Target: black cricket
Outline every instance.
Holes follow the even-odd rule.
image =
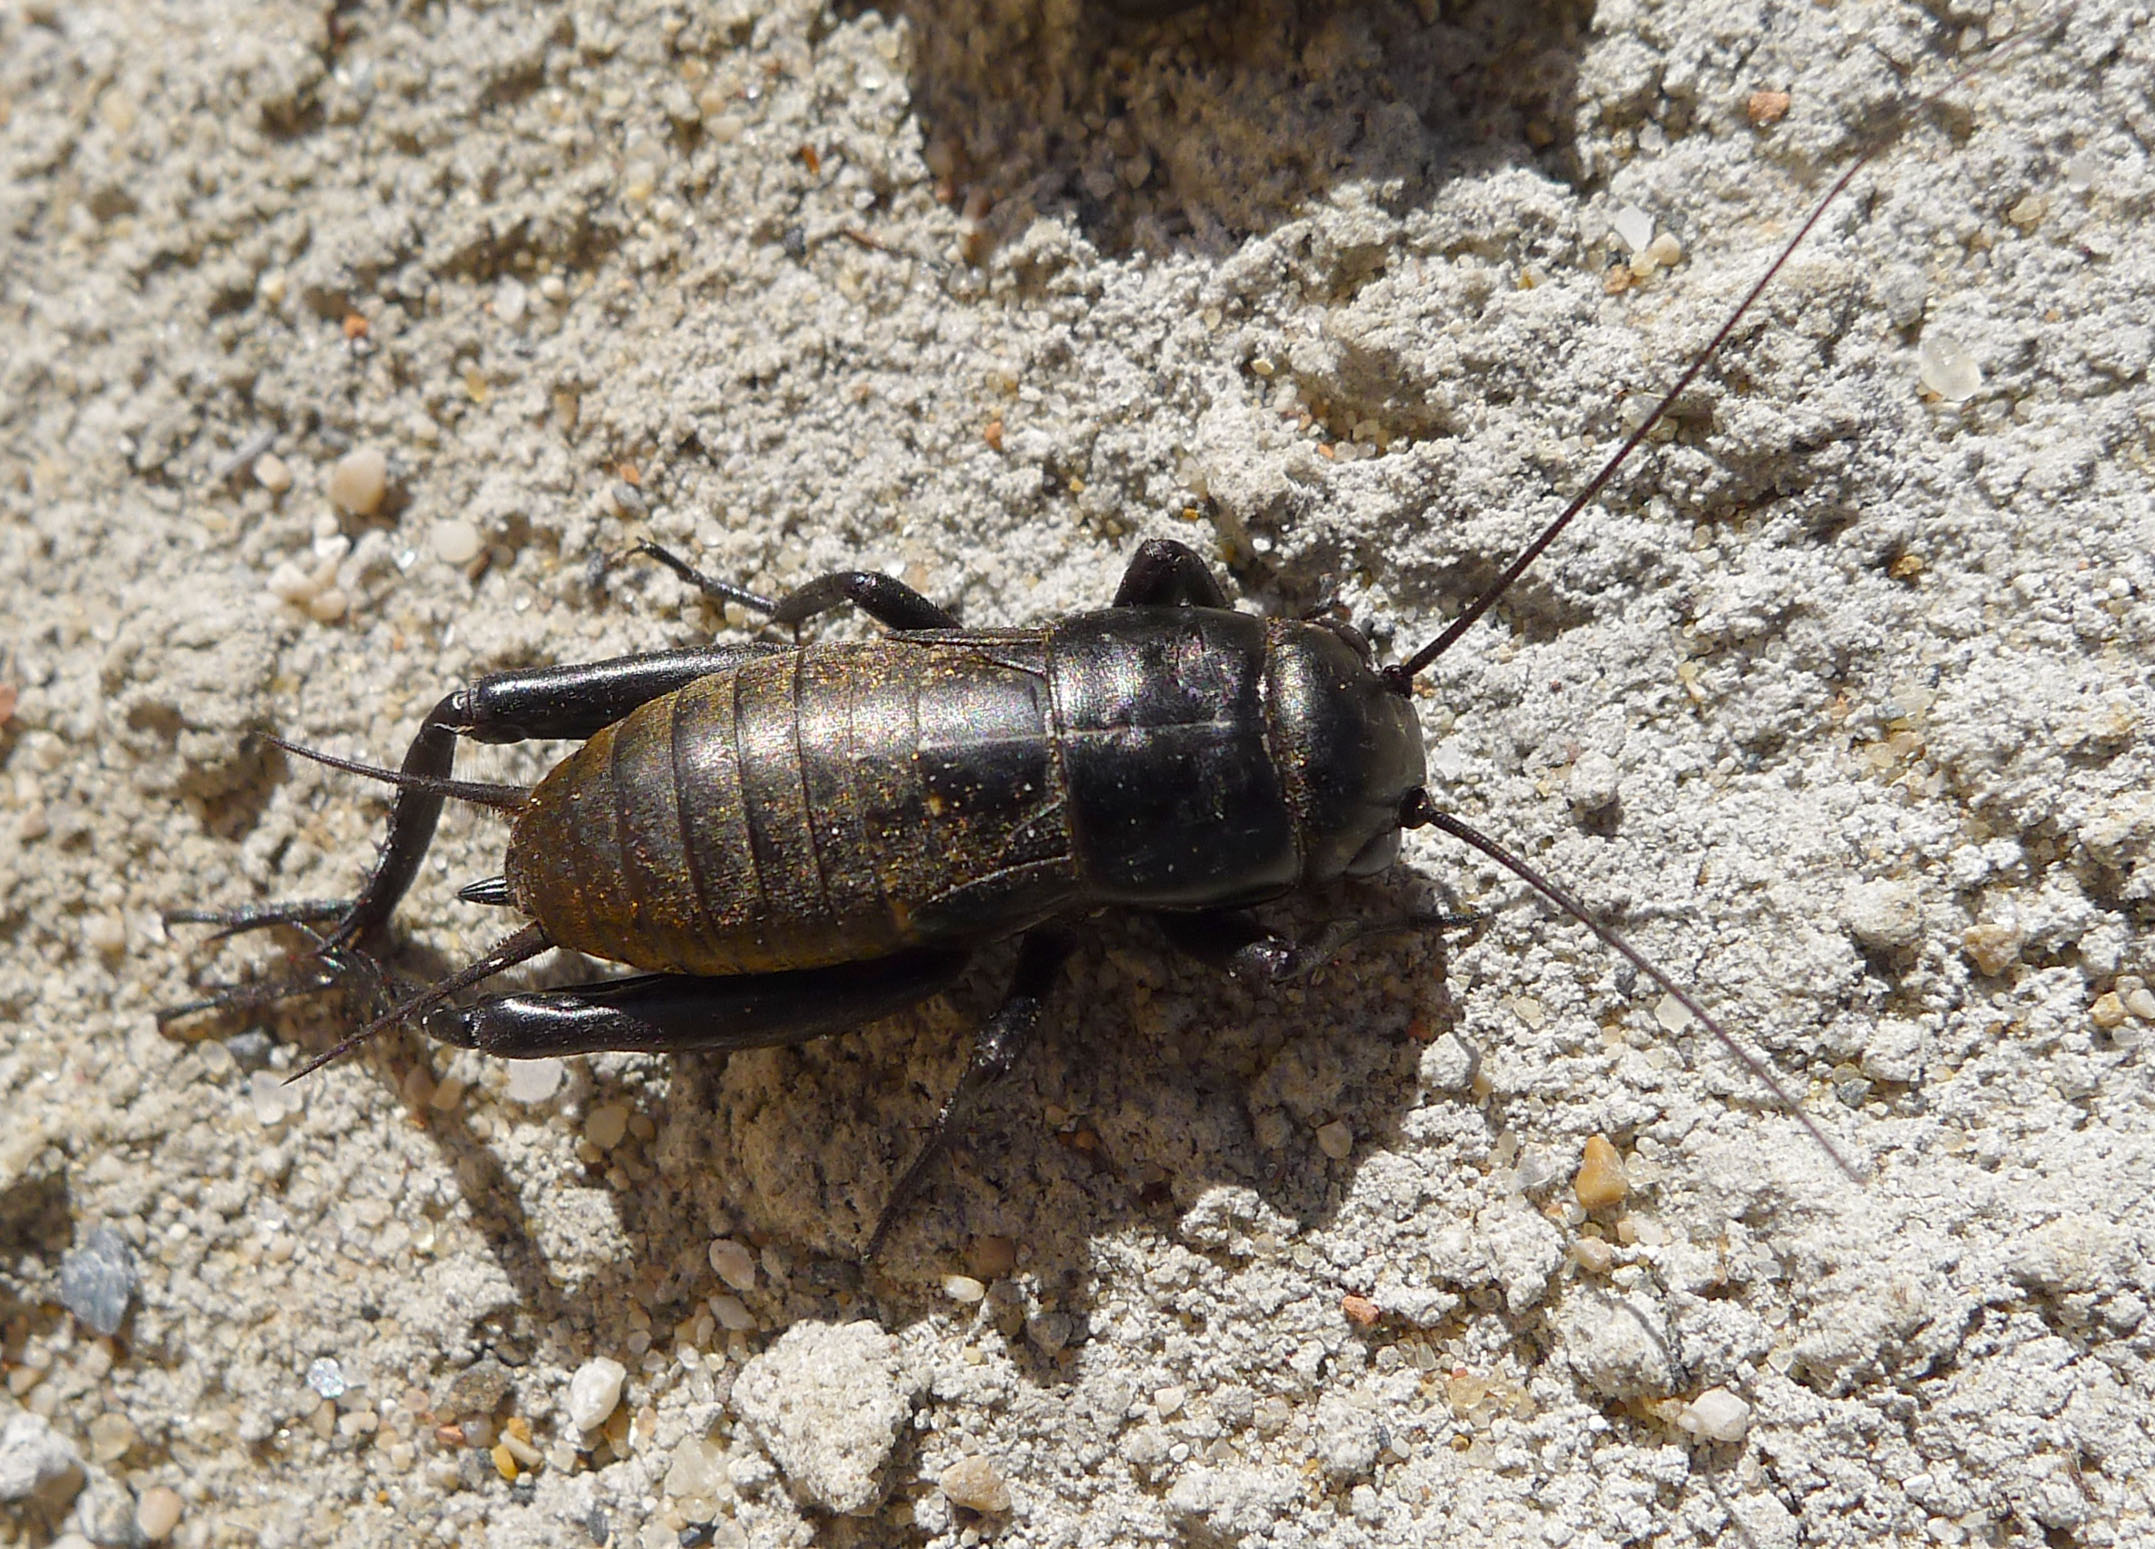
[[[516,909],[529,921],[473,964],[396,1002],[298,1074],[305,1074],[391,1025],[421,1016],[431,1037],[513,1059],[598,1051],[730,1050],[802,1042],[888,1015],[950,987],[989,943],[1023,937],[1007,999],[979,1030],[967,1069],[884,1210],[864,1253],[872,1257],[983,1088],[1010,1067],[1037,1029],[1077,918],[1107,906],[1152,911],[1178,948],[1263,983],[1306,975],[1359,936],[1416,922],[1334,922],[1303,943],[1266,932],[1249,906],[1389,868],[1405,829],[1434,826],[1490,856],[1583,924],[1694,1015],[1851,1171],[1777,1080],[1682,988],[1546,876],[1439,807],[1424,785],[1423,737],[1410,705],[1416,678],[1486,612],[1611,479],[1685,391],[1869,156],[1846,169],[1708,344],[1590,483],[1448,628],[1400,664],[1379,666],[1359,632],[1335,618],[1273,619],[1234,611],[1199,555],[1167,539],[1142,544],[1108,607],[1032,627],[973,630],[889,575],[834,572],[775,601],[710,578],[653,544],[641,550],[712,596],[792,627],[849,602],[889,631],[867,643],[726,644],[490,675],[439,700],[395,772],[273,741],[292,752],[399,786],[379,864],[355,900],[173,912],[226,934],[272,925],[324,926],[299,977],[219,986],[159,1018],[268,1002],[354,980],[394,986],[382,964],[392,913],[416,874],[446,798],[476,801],[513,817],[502,875],[464,888],[464,900]],[[628,965],[636,975],[449,1006],[452,996],[555,945]],[[560,739],[584,744],[530,789],[451,779],[457,741]]]

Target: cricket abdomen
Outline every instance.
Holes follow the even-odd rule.
[[[516,821],[505,869],[514,901],[560,945],[656,972],[725,975],[848,963],[943,940],[976,941],[1016,933],[1071,905],[1078,885],[1054,748],[1041,632],[999,638],[992,655],[974,645],[903,639],[809,646],[696,681],[604,730],[545,777]]]

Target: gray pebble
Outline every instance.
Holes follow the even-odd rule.
[[[347,1384],[338,1361],[330,1357],[319,1357],[309,1365],[306,1374],[307,1385],[323,1398],[333,1400],[342,1396],[347,1391]]]
[[[63,1257],[60,1273],[60,1300],[82,1325],[102,1337],[116,1333],[125,1317],[139,1278],[132,1252],[125,1239],[110,1226],[102,1225],[92,1230],[83,1245]]]
[[[262,1069],[268,1065],[274,1049],[273,1041],[264,1029],[251,1028],[233,1035],[224,1041],[224,1046],[241,1069],[250,1072]]]
[[[885,1489],[878,1477],[925,1386],[922,1377],[910,1368],[898,1341],[869,1321],[836,1326],[809,1322],[796,1324],[744,1368],[733,1392],[733,1404],[742,1419],[784,1474],[796,1497],[810,1507],[846,1516],[868,1513],[881,1501]]]
[[[0,1501],[21,1501],[50,1490],[56,1498],[50,1504],[63,1504],[79,1490],[83,1479],[82,1462],[70,1444],[42,1417],[27,1411],[17,1411],[0,1428]]]

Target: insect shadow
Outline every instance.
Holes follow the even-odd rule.
[[[911,97],[927,132],[929,164],[999,240],[1046,211],[1067,211],[1092,245],[1107,253],[1182,247],[1219,251],[1322,206],[1341,183],[1363,182],[1402,207],[1424,204],[1464,147],[1504,146],[1563,158],[1590,7],[1570,0],[1467,4],[1432,15],[1413,0],[1199,0],[1043,0],[986,7],[963,0],[909,0],[891,8],[912,22]]]

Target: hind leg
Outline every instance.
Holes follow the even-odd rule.
[[[398,789],[377,866],[357,897],[349,901],[240,906],[224,911],[188,909],[169,912],[167,922],[216,926],[212,939],[278,925],[300,926],[313,936],[312,969],[284,980],[216,986],[202,997],[158,1012],[160,1024],[202,1011],[256,1006],[319,990],[366,973],[386,978],[378,964],[392,913],[416,876],[437,826],[459,739],[501,744],[538,739],[584,740],[648,702],[701,678],[781,648],[767,645],[716,645],[582,664],[492,674],[446,695],[428,712],[398,771],[411,782]]]

